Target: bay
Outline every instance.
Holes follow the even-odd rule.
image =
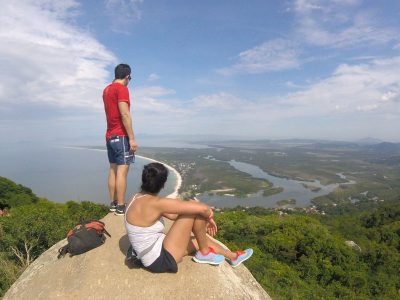
[[[21,143],[17,145],[6,145],[0,149],[0,175],[32,189],[35,194],[55,202],[65,202],[69,200],[80,201],[90,201],[108,205],[109,201],[107,182],[109,164],[106,151],[81,148],[64,147],[57,145],[39,145],[28,143]],[[147,158],[136,157],[135,163],[131,166],[128,174],[126,200],[133,194],[140,190],[141,176],[144,165],[150,162]],[[176,175],[170,172],[166,185],[160,194],[164,196],[171,194],[174,190],[176,182]]]

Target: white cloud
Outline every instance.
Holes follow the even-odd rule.
[[[314,11],[325,12],[332,11],[332,7],[336,7],[339,8],[344,6],[345,7],[357,6],[361,4],[362,0],[328,0],[330,1],[322,0],[294,0],[292,5],[295,11],[302,14],[306,14],[310,13]]]
[[[332,0],[333,3],[340,5],[351,6],[355,6],[361,4],[363,0]]]
[[[160,77],[159,75],[155,73],[151,73],[148,78],[148,81],[155,81],[161,78]]]
[[[175,94],[176,93],[174,90],[165,88],[160,86],[152,86],[148,87],[139,87],[135,89],[135,94],[139,97],[152,97],[150,98],[157,97],[161,97]]]
[[[360,5],[361,1],[353,0],[338,0],[334,1],[312,0],[297,0],[292,3],[298,19],[298,24],[296,31],[299,36],[298,38],[304,40],[313,45],[337,48],[349,47],[361,45],[376,44],[384,44],[394,41],[398,41],[398,37],[397,30],[379,25],[376,16],[370,12],[364,11]]]
[[[381,98],[381,101],[384,102],[390,102],[392,101],[396,102],[400,102],[400,88],[398,87],[399,88],[395,91],[389,91],[383,94]]]
[[[241,134],[273,136],[278,134],[290,136],[299,136],[301,130],[309,130],[303,136],[311,136],[326,137],[330,136],[335,138],[368,135],[368,133],[393,139],[394,135],[384,132],[387,124],[399,123],[400,107],[400,56],[387,59],[377,59],[353,65],[345,64],[338,66],[331,76],[302,87],[301,91],[281,96],[255,99],[250,100],[227,92],[220,92],[193,98],[183,112],[181,122],[187,121],[187,126],[196,132],[203,132],[207,133],[216,132],[226,134],[237,132]],[[328,136],[323,136],[324,131]]]
[[[291,113],[307,115],[324,115],[334,113],[368,112],[375,111],[377,115],[382,114],[391,114],[398,113],[400,108],[396,103],[400,89],[400,56],[388,59],[374,60],[367,63],[356,65],[350,65],[344,64],[339,66],[331,76],[314,84],[303,91],[291,94],[280,101],[283,104],[289,105]]]
[[[110,18],[111,18],[112,30],[116,32],[123,33],[127,33],[130,31],[126,28],[134,22],[140,20],[142,14],[139,6],[144,0],[105,0],[106,11]]]
[[[238,62],[233,65],[233,66],[217,70],[219,74],[227,75],[231,75],[239,73],[248,73],[252,74],[291,69],[298,67],[300,64],[298,59],[299,53],[294,43],[288,40],[282,39],[276,39],[264,43],[251,49],[241,52],[238,57]]]
[[[9,2],[2,4],[2,12],[0,16],[0,65],[2,66],[0,76],[0,106],[16,105],[26,103],[47,103],[55,106],[70,107],[85,107],[98,109],[102,108],[101,93],[108,76],[107,67],[116,60],[113,54],[106,49],[89,34],[73,26],[70,18],[78,13],[77,9],[78,3],[72,0],[60,2],[45,0],[27,1]]]
[[[302,13],[309,12],[315,10],[322,10],[323,7],[319,4],[320,1],[301,0],[297,0],[294,4],[295,10]]]
[[[138,87],[133,91],[131,100],[134,113],[149,113],[153,114],[155,113],[168,115],[170,113],[181,113],[183,110],[179,101],[171,97],[175,95],[175,90],[165,88],[160,86],[151,86],[147,87]]]
[[[221,111],[232,110],[236,110],[240,108],[244,105],[248,105],[247,101],[231,94],[224,92],[214,93],[216,94],[205,95],[201,95],[196,97],[192,99],[191,103],[193,109],[198,110],[209,109]]]

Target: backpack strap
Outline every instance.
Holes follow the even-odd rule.
[[[104,233],[110,237],[111,239],[111,236],[109,232],[104,228]]]
[[[105,229],[105,223],[101,221],[95,220],[91,220],[85,224],[85,228],[88,229],[92,228],[93,229],[97,231],[98,233],[102,234],[104,233],[110,237],[111,237],[110,233]]]
[[[59,249],[58,251],[59,255],[58,253],[57,257],[59,260],[60,258],[65,256],[69,251],[68,246],[68,244],[64,246]]]

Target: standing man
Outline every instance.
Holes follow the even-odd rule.
[[[130,164],[133,163],[135,158],[134,153],[137,147],[132,126],[132,120],[130,112],[130,104],[129,91],[127,87],[131,79],[131,69],[129,65],[125,64],[119,64],[115,69],[115,78],[112,83],[107,86],[103,92],[103,99],[107,122],[106,141],[108,157],[110,165],[108,180],[109,195],[111,200],[110,211],[114,211],[116,215],[123,215],[125,211],[124,196],[125,198],[127,176]]]

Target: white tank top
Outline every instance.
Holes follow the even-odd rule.
[[[126,218],[127,213],[132,203],[137,199],[146,195],[138,196],[138,198],[136,193],[126,209],[125,218],[125,226],[128,236],[130,242],[133,248],[136,252],[139,258],[144,266],[148,266],[152,264],[160,255],[163,242],[165,236],[164,231],[164,227],[165,229],[163,217],[158,220],[152,225],[148,227],[142,227],[133,225],[128,222]]]

